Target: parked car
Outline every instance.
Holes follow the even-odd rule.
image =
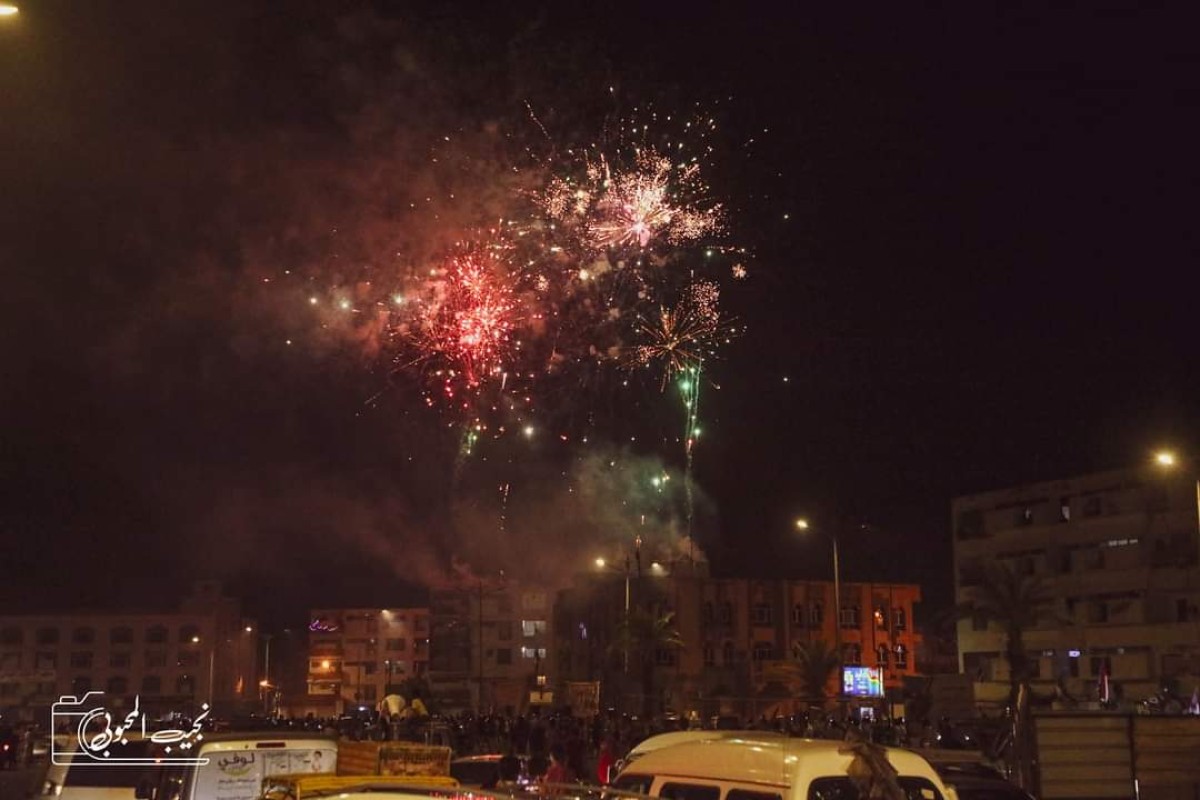
[[[500,754],[486,754],[456,758],[450,762],[450,775],[463,786],[490,789],[497,787],[505,776],[501,776],[501,762],[504,757]],[[516,775],[507,777],[506,782],[524,786],[536,782],[536,776],[530,774],[529,758],[523,756],[513,756],[517,763]]]

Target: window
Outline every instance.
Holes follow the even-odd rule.
[[[363,672],[364,675],[374,675],[377,670],[377,664],[374,662],[362,662]]]
[[[93,667],[93,653],[89,651],[77,651],[70,654],[70,666],[73,668],[85,669]]]
[[[176,679],[175,688],[176,686],[175,694],[182,696],[195,696],[195,678],[190,675],[183,675]]]
[[[705,601],[702,606],[702,622],[705,624],[711,624],[714,620],[714,611],[713,604],[709,601]]]
[[[735,652],[733,644],[731,642],[727,642],[723,645],[722,652],[723,665],[733,665],[735,662]]]
[[[427,639],[414,640],[414,656],[423,656],[428,655],[429,646]]]
[[[522,628],[523,636],[527,638],[545,634],[546,630],[546,621],[542,620],[522,620]]]
[[[529,659],[546,659],[546,648],[521,647],[522,658]]]
[[[754,642],[752,654],[752,658],[757,662],[769,660],[773,658],[773,648],[770,642]]]
[[[511,641],[513,634],[513,623],[508,621],[498,623],[497,628],[497,636],[499,641]]]
[[[841,617],[840,622],[842,628],[858,628],[860,624],[860,610],[858,606],[849,606],[840,609],[840,613]]]
[[[200,653],[196,651],[181,651],[177,661],[179,667],[195,667],[199,665],[200,661]]]
[[[60,634],[58,629],[54,627],[44,627],[38,629],[35,636],[36,643],[40,645],[50,645],[59,643]]]
[[[906,629],[906,611],[902,608],[895,608],[892,610],[893,620],[893,628],[896,630],[902,630]]]
[[[73,629],[71,640],[73,644],[93,644],[95,640],[95,630],[89,627],[77,627]]]
[[[198,638],[200,633],[199,628],[194,625],[184,625],[179,628],[178,635],[178,641],[181,643],[189,643]]]
[[[147,650],[145,653],[145,667],[149,669],[166,667],[167,663],[167,655],[166,651],[160,650]]]
[[[166,627],[161,625],[155,625],[148,628],[145,633],[145,642],[151,644],[159,644],[166,643],[168,638],[168,631]]]
[[[57,654],[53,652],[39,652],[35,654],[35,670],[53,670],[57,668]]]
[[[1176,614],[1177,622],[1187,622],[1189,619],[1189,605],[1186,598],[1179,598],[1176,602]]]
[[[108,679],[106,686],[106,691],[111,694],[125,695],[128,691],[128,679],[123,676],[113,676]]]
[[[91,683],[90,679],[84,676],[77,676],[72,680],[71,687],[72,693],[77,697],[83,696],[91,689]]]
[[[656,649],[655,654],[655,663],[660,666],[675,666],[676,662],[676,652],[672,649]]]
[[[955,528],[957,539],[970,539],[979,538],[984,535],[983,517],[981,509],[972,509],[959,512]]]
[[[1079,663],[1080,659],[1079,655],[1079,651],[1072,651],[1075,655],[1069,655],[1068,662],[1068,672],[1069,676],[1075,678],[1079,677],[1080,672],[1079,667]]]
[[[887,630],[888,626],[887,613],[887,609],[881,606],[880,607],[876,607],[873,613],[874,622],[877,630]]]
[[[733,607],[731,602],[722,602],[720,609],[720,622],[723,624],[728,625],[732,624],[733,618]]]
[[[1016,517],[1015,524],[1018,526],[1031,526],[1034,522],[1034,510],[1030,507],[1025,507],[1019,511]]]
[[[1069,522],[1071,514],[1070,501],[1069,497],[1062,497],[1060,500],[1060,522]]]
[[[109,640],[111,644],[131,644],[133,641],[133,633],[132,628],[125,626],[120,626],[110,630]]]
[[[972,629],[974,631],[986,631],[988,628],[988,621],[985,615],[976,613],[971,615]]]
[[[889,651],[886,644],[879,644],[876,649],[877,665],[880,667],[887,667],[889,660]]]
[[[719,786],[676,783],[666,783],[660,788],[659,797],[663,800],[719,800],[721,790]]]
[[[114,652],[110,654],[109,663],[109,668],[129,669],[131,661],[131,654],[128,652]]]
[[[387,638],[385,641],[385,650],[392,652],[404,652],[406,648],[406,640],[402,638]]]
[[[799,604],[793,605],[792,614],[792,622],[794,626],[804,627],[806,624],[806,616],[804,606]]]
[[[715,650],[713,646],[705,644],[703,648],[703,664],[710,667],[715,665]]]
[[[624,774],[612,782],[613,788],[622,791],[643,794],[648,794],[653,782],[653,776],[643,775]]]
[[[499,612],[505,614],[513,613],[513,606],[512,599],[507,595],[501,595],[498,600],[498,604]]]
[[[512,665],[512,652],[511,648],[500,648],[496,650],[496,665]]]
[[[16,696],[19,684],[8,682],[0,682],[0,697],[9,697]]]
[[[1100,496],[1092,496],[1084,499],[1082,510],[1083,516],[1088,517],[1099,516],[1102,512],[1102,502]]]
[[[761,626],[766,625],[770,625],[772,616],[770,606],[766,604],[755,604],[752,608],[752,620],[753,624]]]
[[[825,777],[813,779],[809,787],[807,800],[859,800],[860,794],[848,777]],[[923,778],[901,776],[897,778],[905,800],[944,800],[933,784]]]
[[[809,612],[810,626],[820,628],[823,624],[823,604],[820,602],[814,602],[810,605]]]
[[[844,660],[846,664],[853,665],[861,665],[861,646],[857,642],[843,645]]]
[[[23,631],[17,627],[11,626],[0,629],[0,645],[19,645],[23,643]]]
[[[906,669],[908,666],[908,658],[907,649],[904,644],[897,644],[895,647],[895,665],[897,669]]]
[[[160,676],[154,675],[147,675],[143,677],[140,690],[142,694],[153,695],[157,695],[161,693],[162,687],[162,681]]]
[[[781,795],[773,793],[740,789],[730,789],[726,796],[726,800],[782,800]]]
[[[361,698],[362,702],[370,704],[375,703],[377,698],[376,693],[376,686],[372,684],[368,684],[360,687],[361,691]]]
[[[1102,670],[1106,672],[1111,678],[1112,674],[1112,666],[1110,657],[1104,656],[1092,656],[1090,659],[1091,676],[1099,678],[1102,674]]]

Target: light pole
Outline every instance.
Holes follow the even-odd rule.
[[[630,565],[628,556],[626,556],[624,570],[624,607],[625,623],[628,627],[629,622],[630,604]],[[614,572],[620,572],[616,568],[609,566],[605,558],[597,557],[594,562],[597,568]],[[623,671],[628,674],[629,660],[629,652],[628,642],[623,642]]]
[[[213,702],[215,657],[215,644],[210,641],[209,643],[207,684],[208,694],[207,702],[211,705]],[[193,635],[190,642],[197,644],[201,643],[201,637],[198,635]]]
[[[839,560],[838,537],[836,533],[822,533],[832,541],[833,567],[833,577],[835,600],[834,606],[835,648],[839,673],[838,677],[839,685],[842,679],[841,670],[843,663],[841,628],[840,566]],[[806,519],[800,518],[795,521],[796,528],[801,531],[806,531],[810,529],[810,525]]]

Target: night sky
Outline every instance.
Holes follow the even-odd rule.
[[[1198,450],[1195,302],[1198,99],[1194,18],[1108,6],[1086,10],[764,11],[745,4],[512,4],[485,10],[438,3],[63,2],[23,2],[20,16],[0,24],[0,599],[10,611],[134,604],[173,597],[194,577],[221,576],[264,618],[281,625],[314,606],[417,602],[423,580],[458,559],[479,573],[513,565],[562,578],[563,565],[628,541],[634,506],[678,531],[680,497],[644,497],[646,474],[682,468],[679,445],[668,436],[680,412],[668,393],[598,395],[619,425],[596,429],[588,448],[501,441],[456,464],[454,434],[382,357],[322,332],[289,275],[329,275],[336,258],[372,261],[396,239],[433,251],[452,227],[494,210],[497,169],[487,147],[538,140],[536,120],[564,141],[647,103],[665,111],[702,107],[721,122],[708,183],[729,210],[730,239],[748,248],[747,277],[722,296],[724,310],[747,329],[709,368],[695,457],[696,537],[720,576],[829,577],[826,545],[797,537],[791,520],[802,514],[832,525],[869,521],[870,533],[843,537],[844,578],[920,581],[932,607],[950,602],[949,500],[955,495],[1140,463],[1163,444],[1190,460]],[[410,214],[404,201],[441,188],[429,147],[449,133],[471,160],[471,197]],[[566,416],[583,414],[577,396],[546,398]]]

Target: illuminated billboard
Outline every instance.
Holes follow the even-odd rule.
[[[860,697],[884,697],[884,692],[882,674],[880,669],[860,666],[847,666],[842,668],[842,693],[847,696]]]

